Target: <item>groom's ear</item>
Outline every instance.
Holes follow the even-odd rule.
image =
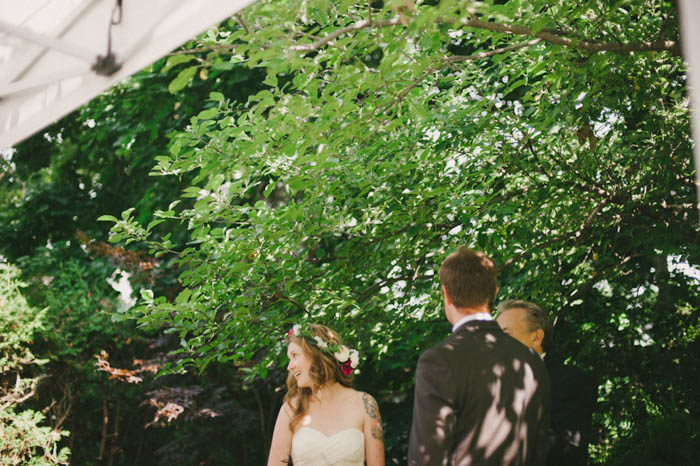
[[[446,304],[451,305],[452,303],[451,299],[449,295],[445,286],[446,285],[441,285],[442,293]]]

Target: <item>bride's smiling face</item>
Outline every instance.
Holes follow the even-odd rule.
[[[312,388],[313,382],[310,376],[310,372],[312,364],[311,358],[304,352],[301,346],[294,342],[289,342],[287,354],[290,361],[287,367],[288,371],[296,378],[297,386],[301,388],[306,387]]]

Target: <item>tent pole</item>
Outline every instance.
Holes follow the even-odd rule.
[[[696,206],[700,214],[700,50],[697,46],[700,41],[700,31],[696,25],[700,17],[700,3],[696,0],[680,0],[678,4],[679,10],[679,21],[681,28],[681,43],[684,57],[687,64],[687,70],[686,74],[690,100],[691,126],[691,135],[694,143],[695,183],[698,202]]]
[[[20,38],[64,53],[84,60],[90,64],[94,61],[98,53],[66,42],[61,39],[40,34],[21,28],[0,20],[0,31],[4,31]]]
[[[24,74],[47,50],[43,46],[34,51],[28,51],[20,57],[12,60],[16,62],[17,66],[7,70],[4,74],[0,73],[0,86],[11,83]],[[58,38],[61,38],[72,24],[90,7],[94,6],[97,0],[85,0],[80,6],[75,8],[63,21],[57,24],[57,29],[51,32]],[[18,27],[23,27],[25,23],[21,23]]]
[[[61,81],[79,76],[84,75],[89,68],[83,66],[81,67],[74,67],[59,73],[55,73],[30,80],[22,80],[17,82],[4,85],[0,85],[0,99],[16,93],[44,86],[60,84]]]

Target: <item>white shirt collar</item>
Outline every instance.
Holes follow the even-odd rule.
[[[454,324],[452,331],[453,333],[461,326],[465,323],[471,321],[494,321],[493,317],[490,313],[486,312],[477,312],[479,313],[470,314],[463,317]]]

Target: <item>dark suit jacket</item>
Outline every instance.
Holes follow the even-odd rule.
[[[597,397],[597,387],[594,379],[585,372],[578,368],[553,361],[549,357],[545,357],[545,362],[550,376],[552,397],[551,428],[549,438],[549,452],[547,462],[547,466],[585,466],[588,462],[588,444],[590,440],[592,427],[592,415]]]
[[[495,321],[470,321],[461,326],[448,338],[422,355],[417,365],[413,419],[408,454],[408,466],[439,465],[462,466],[525,466],[545,464],[550,413],[550,392],[549,379],[545,365],[539,356],[502,331]]]

